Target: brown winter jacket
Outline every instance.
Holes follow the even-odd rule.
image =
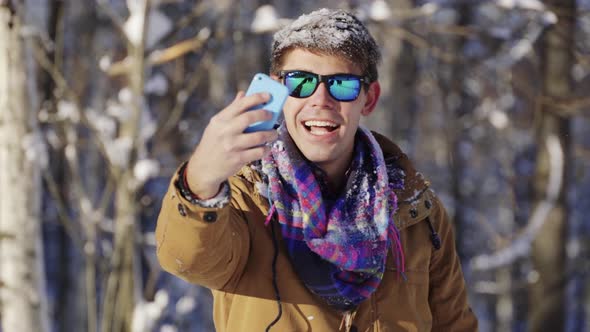
[[[280,332],[295,331],[329,332],[342,330],[343,315],[328,307],[306,289],[291,265],[277,226],[263,226],[269,207],[267,199],[258,193],[255,184],[261,177],[249,167],[245,167],[230,179],[231,203],[220,209],[198,207],[183,199],[174,185],[175,176],[164,199],[156,230],[157,255],[161,265],[165,270],[187,281],[210,288],[214,298],[213,319],[217,331],[246,331],[263,332],[279,314],[279,302],[273,284],[273,256],[278,249],[275,277],[280,297],[281,316],[271,330]],[[353,317],[351,331],[421,331],[466,332],[477,331],[477,321],[468,304],[464,280],[455,247],[452,225],[440,201],[428,187],[428,183],[414,169],[410,162],[397,146],[381,136],[375,135],[386,157],[399,157],[399,163],[406,175],[404,189],[398,192],[399,206],[394,218],[400,232],[405,258],[407,282],[403,280],[395,270],[393,260],[389,257],[382,283],[374,294],[359,306]],[[441,241],[440,250],[435,248],[431,233],[436,231]]]

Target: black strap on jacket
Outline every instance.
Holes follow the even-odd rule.
[[[438,234],[435,230],[433,226],[429,217],[428,218],[427,216],[426,221],[430,230],[431,234],[430,233],[432,243],[435,250],[439,250],[441,247],[442,242],[439,235]]]

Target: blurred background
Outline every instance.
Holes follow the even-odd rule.
[[[590,95],[590,0],[448,0],[430,1],[408,0],[308,1],[266,0],[216,1],[149,0],[0,0],[0,332],[52,331],[213,331],[210,292],[164,273],[156,262],[154,232],[161,199],[177,166],[189,157],[210,117],[224,107],[239,89],[245,90],[254,72],[268,72],[270,42],[274,31],[302,13],[327,6],[351,9],[366,23],[382,47],[383,61],[379,69],[383,95],[377,110],[364,124],[394,139],[418,165],[452,214],[471,303],[484,331],[590,331],[590,240]]]

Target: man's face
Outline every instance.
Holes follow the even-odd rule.
[[[331,170],[346,170],[351,159],[354,145],[354,139],[359,123],[361,115],[368,115],[374,109],[379,93],[379,83],[373,82],[368,89],[362,88],[357,100],[347,102],[341,102],[334,99],[328,92],[328,88],[325,83],[320,83],[315,92],[307,98],[288,97],[283,109],[286,125],[290,135],[299,149],[307,159],[313,162],[329,174]],[[308,51],[303,49],[295,49],[284,55],[282,70],[300,70],[325,75],[342,73],[362,75],[359,66],[337,57]]]

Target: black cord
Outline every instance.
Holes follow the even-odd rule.
[[[271,219],[270,225],[271,229],[272,239],[274,251],[272,265],[272,282],[278,306],[278,313],[276,317],[266,328],[266,332],[270,331],[271,327],[275,325],[280,319],[282,315],[282,305],[279,291],[278,287],[277,280],[276,264],[278,256],[278,245],[277,240],[275,236],[275,231],[274,224]]]
[[[437,233],[432,225],[432,224],[429,217],[427,217],[426,220],[428,225],[430,229],[431,235],[431,241],[435,250],[439,250],[441,247],[442,242],[439,235]]]

